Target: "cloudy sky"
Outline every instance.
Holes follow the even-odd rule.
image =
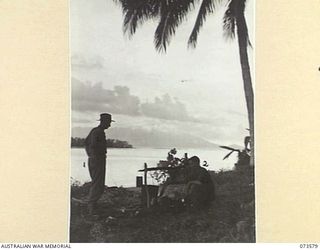
[[[141,146],[144,142],[136,142],[134,136],[150,137],[148,146],[153,146],[152,142],[158,138],[183,138],[186,134],[196,140],[198,144],[209,142],[219,144],[242,144],[243,138],[247,133],[248,121],[238,52],[237,41],[228,41],[223,37],[222,24],[223,7],[216,13],[207,19],[200,33],[196,49],[187,49],[187,41],[194,23],[198,7],[189,15],[187,20],[179,27],[176,34],[172,39],[166,54],[157,52],[154,47],[153,36],[158,21],[151,21],[141,26],[131,39],[122,33],[122,12],[120,7],[110,0],[72,0],[70,10],[72,89],[72,135],[83,137],[89,132],[90,128],[97,124],[96,120],[101,112],[111,112],[116,122],[108,131],[109,135],[121,139],[133,140]],[[251,41],[254,49],[253,26],[253,0],[248,0],[246,14]],[[249,48],[249,56],[251,60],[254,51]],[[251,67],[253,71],[252,59]]]

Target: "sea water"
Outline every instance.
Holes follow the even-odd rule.
[[[107,155],[106,186],[115,186],[132,187],[136,185],[136,176],[141,176],[144,174],[137,171],[144,168],[144,163],[147,163],[147,167],[156,167],[158,162],[161,160],[165,160],[170,149],[142,148],[130,148],[126,149],[118,148],[109,148]],[[229,152],[220,148],[214,149],[179,149],[178,147],[176,156],[180,158],[184,157],[184,153],[187,153],[189,157],[196,155],[200,158],[201,162],[206,161],[209,165],[206,169],[216,171],[225,170],[229,170],[233,168],[234,164],[237,160],[237,153],[235,152],[227,159],[223,161],[223,157]],[[84,148],[71,148],[71,176],[72,182],[76,181],[82,184],[90,181],[90,178],[88,169],[87,158]],[[158,183],[148,175],[148,184],[156,184]]]

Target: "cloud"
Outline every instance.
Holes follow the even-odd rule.
[[[181,102],[176,98],[171,98],[169,94],[165,94],[161,97],[156,97],[153,102],[149,102],[141,103],[139,97],[132,95],[129,88],[125,86],[115,86],[113,90],[104,89],[102,82],[93,84],[90,82],[85,83],[74,78],[72,78],[72,110],[83,112],[109,112],[115,114],[123,114],[131,116],[141,116],[168,120],[183,121],[198,122],[198,120],[188,114],[185,104]]]
[[[102,57],[98,56],[90,57],[91,58],[86,58],[83,56],[76,54],[71,57],[71,63],[72,69],[84,69],[88,70],[99,69],[103,69],[104,67],[104,60]]]
[[[198,113],[196,109],[193,113],[189,113],[185,104],[176,98],[172,98],[169,94],[165,94],[160,97],[156,97],[153,101],[147,101],[143,102],[136,96],[131,93],[129,88],[124,86],[116,86],[112,89],[106,89],[102,83],[93,84],[89,82],[82,82],[72,77],[72,117],[73,127],[89,127],[96,126],[99,113],[106,112],[112,113],[113,117],[116,121],[115,128],[123,128],[122,133],[126,135],[126,132],[135,134],[141,128],[154,131],[153,132],[136,135],[144,137],[146,141],[153,136],[151,134],[156,132],[158,139],[170,132],[170,135],[181,135],[185,130],[191,136],[220,144],[225,144],[242,143],[244,135],[246,135],[247,119],[238,114],[231,112],[223,111],[230,114],[222,117],[221,112],[216,113],[208,111],[206,114]],[[159,147],[161,143],[155,143],[156,139],[149,142]],[[134,142],[138,145],[147,145],[139,142],[135,138]],[[122,138],[120,133],[113,135],[120,137],[116,139]],[[177,140],[179,138],[171,137]]]
[[[141,112],[146,116],[150,117],[163,119],[167,120],[190,121],[197,121],[196,119],[190,116],[189,115],[187,111],[186,106],[176,98],[173,101],[172,98],[167,94],[166,94],[161,97],[162,98],[156,97],[153,102],[149,102],[141,104]]]
[[[102,87],[102,83],[91,84],[90,82],[85,83],[78,80],[72,77],[72,109],[76,111],[85,112],[89,111],[98,112],[108,112],[118,114],[125,114],[129,115],[134,116],[140,115],[139,107],[140,101],[138,97],[131,95],[128,87],[120,86],[115,86],[113,90],[108,90]]]
[[[73,123],[88,123],[92,122],[90,119],[86,118],[80,118],[73,115],[72,118]]]

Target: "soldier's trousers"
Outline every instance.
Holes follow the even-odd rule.
[[[89,195],[89,203],[93,204],[97,202],[103,193],[104,191],[105,185],[106,165],[106,156],[102,156],[100,157],[89,157],[88,162],[90,176],[92,181],[91,184]]]

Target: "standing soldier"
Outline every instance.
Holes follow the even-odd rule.
[[[85,140],[85,146],[86,152],[88,156],[88,163],[90,176],[92,180],[89,194],[88,207],[89,214],[95,214],[97,206],[97,202],[100,198],[104,191],[105,186],[106,164],[106,139],[105,135],[104,130],[109,128],[111,126],[111,122],[113,122],[111,115],[107,113],[102,113],[104,114],[100,114],[100,124],[96,127],[91,130],[89,134]]]

